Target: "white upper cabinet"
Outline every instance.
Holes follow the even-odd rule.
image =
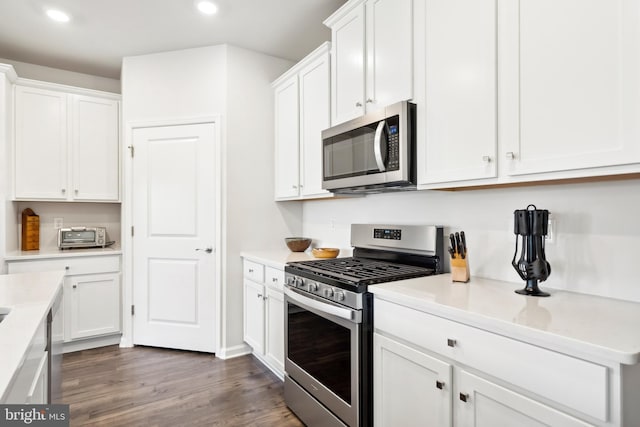
[[[119,200],[119,105],[117,101],[85,96],[74,96],[72,100],[72,122],[74,127],[72,135],[73,173],[73,198],[77,200]]]
[[[109,97],[90,96],[39,87],[15,86],[15,198],[29,200],[72,200],[119,201],[119,102],[116,95]]]
[[[67,99],[66,94],[60,92],[17,86],[15,90],[15,192],[16,198],[65,200],[68,194],[67,177],[68,152]]]
[[[303,197],[314,197],[331,195],[328,191],[322,189],[323,168],[322,155],[323,157],[322,130],[330,128],[330,65],[328,45],[299,72],[300,96],[300,142],[301,154],[300,161],[301,167],[300,192]]]
[[[513,175],[612,166],[640,162],[640,27],[640,3],[634,0],[531,0],[516,2],[502,2],[499,18],[502,22],[499,50],[501,115],[503,147],[501,155],[506,162],[506,174]]]
[[[418,146],[418,183],[436,183],[496,177],[497,127],[497,110],[496,91],[497,77],[496,54],[496,2],[492,0],[427,0],[422,2],[416,2],[416,16],[426,24],[416,26],[416,63],[417,75],[425,76],[424,81],[416,85],[416,101],[418,105],[418,135],[421,142]]]
[[[331,121],[334,125],[384,107],[395,102],[413,98],[413,20],[412,16],[413,0],[350,0],[323,23],[332,29],[331,98]]]
[[[297,74],[284,81],[275,89],[275,199],[297,197],[299,193],[299,126],[298,83]]]
[[[488,0],[415,0],[416,98],[418,105],[418,180],[420,189],[455,187],[613,175],[640,172],[640,13],[640,3],[632,0],[530,0],[497,2]]]
[[[330,68],[329,45],[328,41],[310,54],[289,70],[273,83],[275,100],[275,200],[293,200],[323,197],[330,197],[331,193],[322,189],[322,145],[321,132],[330,126]]]

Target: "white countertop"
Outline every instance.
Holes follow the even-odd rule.
[[[290,262],[294,262],[314,260],[320,260],[312,255],[311,249],[305,252],[292,252],[285,249],[283,250],[272,250],[250,251],[245,251],[241,252],[241,256],[246,259],[264,264],[279,269],[284,269],[285,265]],[[342,248],[338,257],[351,256],[351,250],[342,250]]]
[[[0,306],[10,308],[11,312],[0,324],[0,398],[4,395],[5,391],[10,384],[14,375],[22,364],[27,350],[37,330],[46,317],[56,297],[61,290],[64,275],[64,271],[56,271],[54,272],[26,273],[20,274],[0,275]]]
[[[524,283],[512,283],[472,277],[469,283],[452,283],[450,274],[439,275],[369,286],[369,290],[377,297],[415,309],[533,344],[576,356],[632,365],[640,362],[640,303],[630,302],[550,289],[541,284],[543,290],[551,293],[551,297],[533,297],[516,294],[514,290],[524,288]]]
[[[39,250],[25,251],[16,250],[8,252],[5,256],[5,261],[15,261],[54,258],[83,257],[90,256],[118,255],[123,254],[120,245],[103,248],[95,248],[67,249],[61,250],[56,247],[52,248],[44,248]]]

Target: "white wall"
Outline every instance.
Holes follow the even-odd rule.
[[[524,284],[511,265],[515,244],[513,229],[513,211],[534,203],[539,209],[548,209],[556,221],[555,243],[547,245],[546,254],[552,268],[551,276],[541,286],[635,301],[640,301],[638,249],[640,245],[640,179],[611,182],[551,185],[452,192],[428,191],[371,195],[361,198],[305,202],[303,210],[303,231],[305,235],[319,240],[318,245],[350,248],[349,225],[353,223],[427,224],[445,225],[445,232],[464,230],[468,240],[471,275]]]
[[[240,252],[249,249],[283,249],[283,238],[298,233],[302,230],[302,212],[300,204],[274,204],[274,103],[271,82],[294,64],[288,61],[247,50],[228,46],[228,76],[227,85],[228,101],[226,161],[227,226],[226,231],[227,280],[228,284],[225,303],[227,325],[227,345],[232,348],[243,343],[242,316],[243,291]]]
[[[115,79],[91,75],[65,70],[48,67],[0,58],[0,63],[11,64],[15,69],[18,76],[22,78],[37,80],[103,91],[115,93],[120,93],[120,81]]]

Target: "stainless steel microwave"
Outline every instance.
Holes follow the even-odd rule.
[[[103,247],[108,246],[114,242],[107,242],[106,228],[102,227],[72,227],[70,228],[60,228],[58,231],[58,236],[57,243],[59,249],[72,248]]]
[[[323,175],[322,188],[337,193],[369,193],[404,190],[412,190],[416,188],[416,104],[404,101],[388,106],[381,110],[357,118],[322,131],[323,157]]]

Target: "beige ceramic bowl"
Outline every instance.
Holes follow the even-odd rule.
[[[336,258],[338,255],[340,251],[338,248],[313,248],[312,251],[313,256],[317,258]]]

